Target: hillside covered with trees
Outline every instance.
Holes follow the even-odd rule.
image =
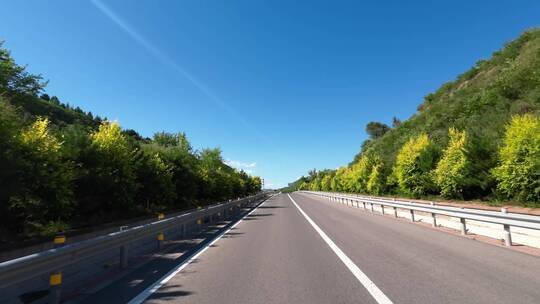
[[[290,184],[287,190],[304,189],[361,193],[375,195],[397,195],[413,197],[427,197],[438,196],[455,199],[478,199],[494,201],[511,201],[530,206],[540,207],[540,28],[528,31],[493,54],[489,60],[480,60],[468,71],[458,76],[456,80],[444,84],[435,92],[427,95],[423,103],[418,106],[417,113],[404,122],[394,118],[392,126],[377,122],[370,122],[365,129],[370,138],[362,144],[361,150],[350,164],[335,170],[312,170],[309,174]]]
[[[219,149],[194,150],[184,133],[157,133],[151,138],[144,138],[133,130],[124,130],[116,123],[63,103],[56,97],[43,94],[46,83],[41,76],[29,74],[24,67],[17,65],[9,52],[0,43],[0,222],[0,243],[14,238],[50,235],[60,230],[93,225],[166,211],[186,209],[256,193],[261,190],[261,179],[239,171],[225,164]]]

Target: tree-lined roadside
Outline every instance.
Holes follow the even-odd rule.
[[[361,150],[349,165],[333,170],[311,170],[309,174],[290,184],[286,190],[302,189],[359,193],[378,195],[396,195],[418,198],[431,198],[436,197],[465,200],[484,200],[499,205],[501,201],[531,207],[540,207],[540,29],[534,29],[524,33],[517,39],[509,43],[488,60],[481,60],[471,69],[461,75],[454,81],[446,83],[434,93],[428,94],[415,115],[404,121],[394,118],[392,127],[380,122],[370,122],[365,129],[370,138],[363,143]]]
[[[0,44],[0,222],[0,242],[53,234],[61,230],[94,225],[167,211],[188,209],[207,204],[253,194],[261,189],[261,179],[228,166],[223,160],[220,149],[204,149],[200,151],[193,149],[185,134],[161,132],[150,138],[143,138],[135,130],[123,130],[117,122],[112,122],[61,102],[58,98],[43,93],[46,84],[39,75],[32,75],[14,61],[10,53]]]

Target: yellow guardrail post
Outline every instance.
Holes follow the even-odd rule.
[[[60,303],[61,299],[62,274],[61,270],[57,270],[50,274],[49,279],[49,287],[50,291],[49,298],[49,304],[56,304]],[[59,233],[55,235],[53,240],[54,248],[59,248],[65,245],[66,241],[66,237],[64,233]]]
[[[163,232],[159,232],[157,235],[158,250],[159,248],[160,250],[163,246],[164,241],[165,237]]]
[[[198,218],[200,219],[197,219],[196,224],[197,222],[197,228],[198,232],[201,232],[202,230],[202,225],[203,221],[202,218]]]
[[[158,249],[164,248],[163,247],[165,236],[163,232],[159,232],[157,235],[157,243]],[[159,213],[158,216],[158,220],[163,220],[165,217],[166,216],[162,213]]]

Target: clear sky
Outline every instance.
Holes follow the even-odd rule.
[[[246,0],[240,1],[149,1],[89,1],[14,1],[3,1],[0,11],[0,37],[19,63],[28,65],[31,72],[43,74],[49,81],[47,93],[58,96],[63,101],[120,122],[123,127],[134,129],[146,137],[157,131],[186,132],[196,149],[220,146],[226,159],[265,178],[267,185],[275,187],[284,186],[312,168],[334,168],[349,163],[365,138],[364,125],[373,120],[390,123],[393,116],[403,119],[410,117],[425,96],[490,54],[528,28],[540,25],[540,1],[496,1],[269,1]]]

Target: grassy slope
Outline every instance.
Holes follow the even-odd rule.
[[[454,81],[445,84],[434,93],[427,95],[424,101],[418,108],[418,112],[399,126],[389,131],[382,137],[366,143],[361,152],[375,153],[382,156],[388,171],[393,166],[396,154],[405,142],[412,136],[426,132],[441,149],[446,146],[448,139],[447,135],[449,127],[453,126],[469,132],[478,147],[478,163],[485,172],[495,165],[498,147],[502,138],[506,124],[512,115],[530,112],[538,113],[540,108],[540,28],[526,32],[501,50],[494,53],[491,59],[478,62],[473,68],[461,75]]]

